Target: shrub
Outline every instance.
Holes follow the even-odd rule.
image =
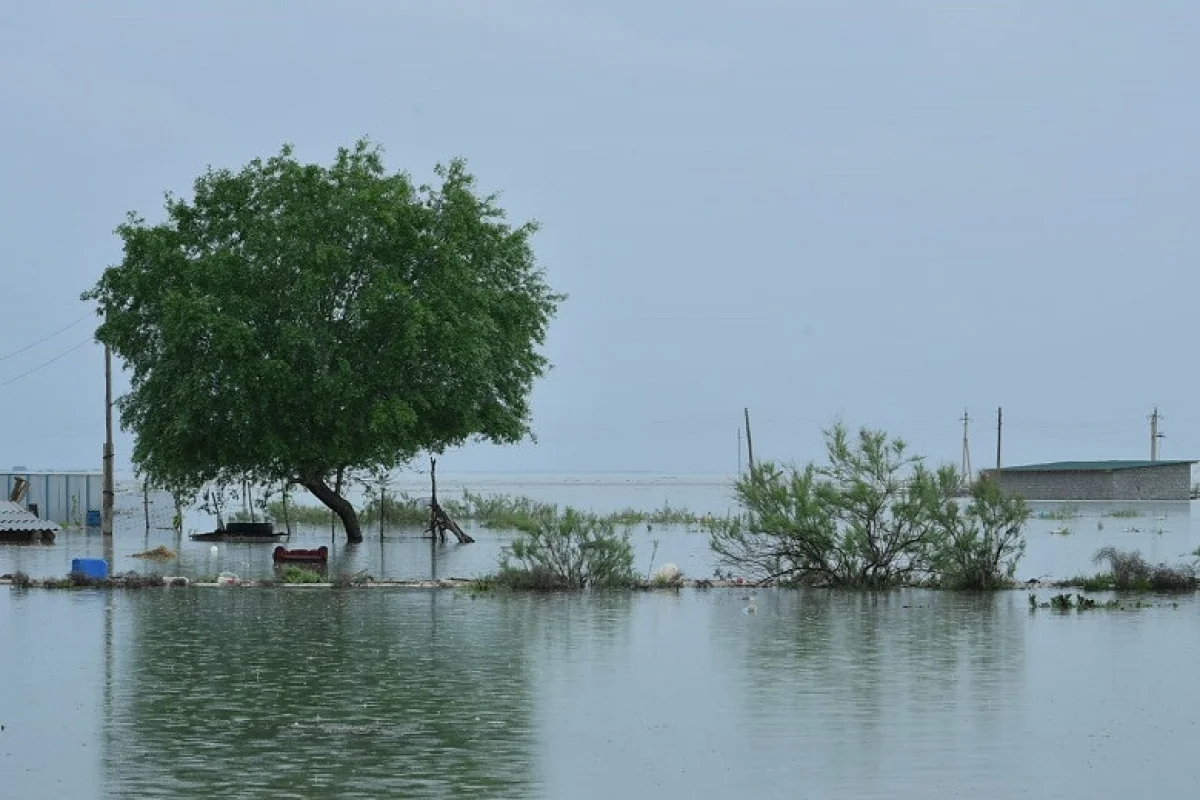
[[[667,563],[662,566],[651,575],[650,584],[656,588],[678,588],[682,586],[684,577],[682,572],[674,563]]]
[[[946,535],[938,551],[937,568],[939,582],[950,588],[988,590],[1010,585],[1018,563],[1025,551],[1024,526],[1031,513],[1023,498],[1004,494],[994,481],[982,478],[971,487],[971,500],[965,511],[951,499],[943,500],[940,521]]]
[[[498,579],[502,584],[513,588],[542,590],[627,586],[634,584],[633,551],[628,532],[618,534],[611,522],[568,508],[563,513],[540,518],[533,530],[513,541],[508,552],[502,557]]]
[[[1197,581],[1195,572],[1192,567],[1185,565],[1170,567],[1164,564],[1160,564],[1153,568],[1149,577],[1150,589],[1159,592],[1188,592],[1196,589]]]
[[[1093,558],[1095,564],[1108,563],[1112,580],[1113,588],[1120,590],[1144,590],[1149,588],[1151,568],[1138,551],[1123,551],[1111,546],[1098,549]]]
[[[282,578],[283,582],[289,584],[305,584],[318,583],[322,582],[323,578],[318,572],[293,565],[288,565],[284,571]]]
[[[992,588],[1006,583],[1024,551],[1023,526],[1030,513],[1022,500],[1007,497],[986,480],[976,483],[965,511],[956,500],[962,482],[952,467],[929,471],[920,458],[909,455],[904,442],[864,427],[853,444],[840,424],[825,433],[830,466],[781,469],[770,462],[757,466],[735,484],[735,494],[745,513],[709,523],[710,543],[723,565],[756,582],[870,588],[938,583],[964,588]]]
[[[34,583],[30,576],[22,571],[16,571],[11,576],[11,585],[15,588],[22,588],[20,589],[30,588]]]
[[[1172,566],[1162,563],[1152,566],[1136,551],[1122,551],[1110,546],[1098,550],[1093,558],[1098,563],[1108,562],[1110,568],[1113,588],[1120,590],[1171,592],[1194,591],[1197,587],[1196,569],[1192,565],[1182,564]]]

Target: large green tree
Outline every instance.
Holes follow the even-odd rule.
[[[365,140],[339,150],[331,166],[300,163],[289,146],[267,160],[256,159],[238,171],[211,168],[195,181],[192,200],[167,195],[165,220],[152,225],[133,213],[117,230],[125,246],[122,262],[109,268],[83,299],[96,302],[103,321],[96,336],[125,362],[132,388],[119,402],[122,425],[136,434],[133,462],[153,483],[180,488],[253,480],[301,484],[341,517],[349,542],[362,540],[355,509],[338,491],[333,476],[360,470],[392,469],[424,451],[435,452],[475,439],[511,444],[530,434],[529,390],[550,365],[539,350],[562,296],[551,291],[530,247],[536,224],[509,225],[494,196],[480,195],[462,160],[436,168],[437,186],[415,186],[407,174],[387,172],[378,148]]]

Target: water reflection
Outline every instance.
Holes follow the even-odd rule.
[[[1200,642],[1195,596],[1131,612],[1030,612],[1022,592],[979,596],[921,591],[882,594],[758,591],[758,614],[745,614],[741,592],[720,590],[534,597],[375,589],[341,592],[300,588],[268,590],[0,591],[0,724],[0,770],[5,796],[551,797],[1015,797],[1059,798],[1186,794],[1200,778],[1200,765],[1187,755],[1200,730],[1191,699]]]
[[[106,780],[113,795],[212,797],[239,796],[316,796],[375,797],[401,794],[503,796],[529,796],[533,780],[531,699],[526,652],[528,617],[505,612],[503,603],[474,603],[464,596],[446,593],[373,591],[345,593],[298,589],[271,591],[179,592],[131,597],[125,603],[128,625],[127,655],[117,677],[117,708],[106,724]]]

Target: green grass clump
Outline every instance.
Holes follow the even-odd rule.
[[[1079,576],[1068,582],[1071,585],[1076,586],[1086,591],[1096,592],[1099,591],[1107,591],[1116,589],[1114,576],[1110,573],[1098,573],[1091,576]]]
[[[1077,519],[1080,515],[1080,511],[1079,506],[1072,504],[1064,504],[1053,509],[1043,510],[1037,514],[1038,518],[1046,520],[1056,520],[1060,521]]]
[[[323,578],[318,572],[293,565],[288,565],[284,571],[282,577],[282,581],[286,584],[310,584],[323,582]]]
[[[1118,509],[1105,513],[1103,516],[1121,519],[1126,519],[1139,518],[1143,516],[1142,512],[1138,509],[1130,507],[1131,508]]]

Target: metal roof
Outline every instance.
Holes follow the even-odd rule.
[[[1169,466],[1190,465],[1197,463],[1193,460],[1110,460],[1106,461],[1066,461],[1002,467],[1002,472],[1065,472],[1069,471],[1086,472],[1111,471]]]
[[[60,531],[59,526],[52,521],[41,519],[18,504],[8,501],[0,501],[0,532],[41,532],[48,531],[56,533]]]

